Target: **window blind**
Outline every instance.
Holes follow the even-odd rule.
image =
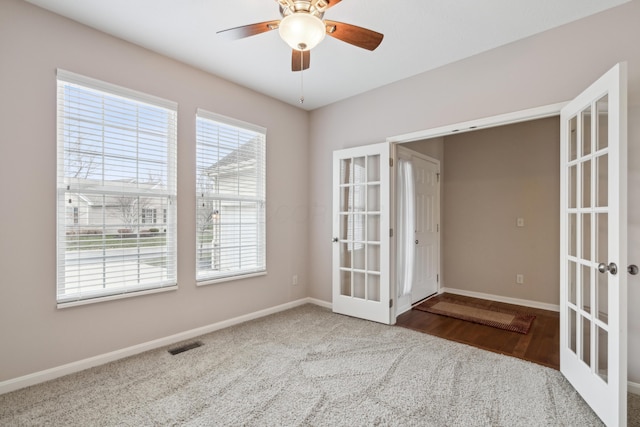
[[[198,282],[221,280],[266,271],[265,214],[265,155],[266,129],[199,109],[196,118],[196,275]]]
[[[169,101],[58,69],[57,76],[57,142],[58,146],[57,173],[57,301],[61,304],[176,285],[176,147],[177,105]]]

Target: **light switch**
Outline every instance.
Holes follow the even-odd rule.
[[[524,218],[518,217],[516,222],[516,226],[518,227],[522,227],[526,226],[524,224]]]

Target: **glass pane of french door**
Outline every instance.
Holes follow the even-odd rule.
[[[380,155],[364,155],[360,156],[344,158],[340,160],[339,220],[340,228],[338,239],[339,247],[340,295],[370,301],[379,302],[381,297],[380,286],[381,263],[380,238],[380,198],[381,185],[380,178]]]
[[[606,95],[589,105],[569,120],[570,132],[567,170],[569,187],[567,195],[568,266],[567,270],[569,322],[564,326],[568,329],[569,347],[576,356],[606,383],[608,379],[608,338],[609,334],[608,315],[608,274],[599,273],[597,268],[600,263],[608,263],[608,140],[608,100]]]

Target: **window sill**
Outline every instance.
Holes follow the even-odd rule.
[[[261,272],[249,273],[240,275],[223,277],[215,279],[205,279],[201,281],[197,281],[196,284],[197,287],[211,285],[226,282],[245,279],[255,277],[264,276],[268,275],[266,270]]]
[[[84,305],[116,300],[158,293],[178,290],[178,284],[175,285],[158,288],[136,291],[125,293],[92,298],[80,300],[57,303],[57,308],[61,309]]]

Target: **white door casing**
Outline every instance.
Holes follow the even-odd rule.
[[[387,324],[396,322],[392,314],[389,265],[390,261],[390,144],[385,142],[371,145],[335,151],[333,158],[333,269],[332,285],[333,301],[332,306],[334,312]]]
[[[439,231],[440,211],[440,168],[439,161],[414,155],[411,159],[413,164],[416,197],[415,204],[416,210],[415,249],[416,247],[414,281],[412,289],[412,303],[415,303],[438,291],[438,283],[440,271],[440,235]]]
[[[561,278],[560,359],[561,371],[602,420],[609,426],[626,426],[627,360],[627,201],[627,118],[626,63],[620,63],[613,68],[561,110],[561,176],[560,267]]]

